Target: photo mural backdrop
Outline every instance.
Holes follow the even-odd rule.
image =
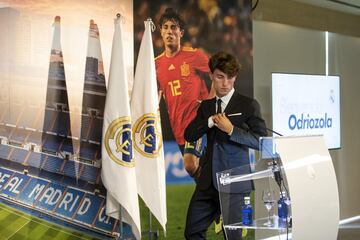
[[[0,27],[2,31],[0,38],[0,138],[0,201],[21,210],[57,223],[75,228],[102,238],[119,235],[120,222],[105,215],[106,192],[101,180],[101,146],[102,128],[105,100],[107,91],[106,86],[116,14],[120,13],[124,18],[124,41],[128,48],[125,54],[128,58],[127,64],[129,80],[132,81],[133,69],[133,1],[119,1],[111,0],[84,2],[44,0],[38,1],[22,1],[0,1]],[[132,236],[129,226],[124,224],[124,235]]]
[[[211,87],[211,82],[208,76],[207,61],[209,57],[219,51],[225,51],[235,55],[241,64],[242,68],[235,83],[235,88],[242,94],[253,98],[253,56],[252,39],[251,0],[229,1],[205,0],[186,1],[176,0],[171,1],[155,0],[134,0],[134,34],[135,64],[144,28],[144,21],[150,17],[156,26],[153,36],[154,53],[157,60],[157,70],[159,90],[163,92],[160,104],[160,109],[164,142],[166,166],[166,177],[167,183],[175,183],[194,182],[184,168],[183,158],[178,145],[184,144],[181,137],[184,126],[194,115],[188,112],[195,112],[199,103],[192,103],[188,96],[198,95],[205,99]],[[181,46],[187,54],[185,57],[164,58],[164,41],[160,33],[160,18],[167,8],[172,8],[181,16],[184,22],[184,34],[181,40]],[[206,87],[196,87],[196,84],[206,85]],[[159,78],[165,86],[161,88]],[[194,82],[199,78],[201,83]],[[167,98],[163,97],[168,94]]]
[[[146,19],[151,18],[157,27],[153,34],[154,54],[156,58],[165,50],[159,28],[159,19],[167,7],[172,7],[181,15],[185,22],[185,29],[181,44],[191,51],[201,51],[205,62],[214,53],[221,50],[235,54],[242,65],[242,69],[235,84],[236,89],[243,94],[249,96],[253,95],[251,0],[229,1],[202,0],[194,1],[158,1],[143,0],[127,1],[109,0],[84,2],[44,0],[36,1],[17,0],[19,1],[3,0],[0,4],[0,89],[0,201],[28,213],[102,237],[110,237],[115,235],[121,230],[119,222],[105,215],[106,191],[101,182],[101,144],[103,113],[106,95],[114,22],[117,13],[121,13],[125,18],[123,32],[126,50],[129,85],[129,92],[132,88],[134,68]],[[167,183],[193,183],[184,167],[182,155],[173,134],[169,120],[168,107],[162,97],[160,108],[164,140],[166,175]],[[204,70],[203,73],[195,76],[202,80],[207,93],[212,85]],[[182,69],[183,75],[198,74],[193,71],[192,66],[185,62]],[[132,236],[128,225],[123,225],[125,235]]]

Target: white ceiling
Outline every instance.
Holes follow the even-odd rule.
[[[344,12],[356,15],[360,15],[360,0],[294,0],[296,1],[312,5],[320,6],[321,7],[330,9],[342,12]]]

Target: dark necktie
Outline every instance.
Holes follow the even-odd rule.
[[[222,113],[222,107],[221,106],[222,100],[219,98],[217,101],[217,113]]]

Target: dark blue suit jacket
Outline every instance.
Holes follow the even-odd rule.
[[[199,165],[200,169],[200,174],[196,181],[198,189],[206,190],[212,183],[217,190],[218,188],[216,178],[216,173],[225,170],[241,166],[247,166],[242,173],[250,173],[248,148],[258,149],[259,137],[267,135],[265,121],[261,118],[260,107],[257,101],[239,94],[235,91],[224,111],[226,115],[234,113],[242,113],[238,116],[228,117],[234,126],[231,136],[219,129],[215,126],[211,128],[208,127],[208,118],[215,114],[216,104],[216,98],[202,101],[198,109],[196,117],[194,119],[185,130],[185,137],[186,141],[191,142],[196,141],[205,134],[207,135],[207,145],[200,159]],[[227,191],[237,193],[248,193],[253,189],[253,185],[251,181],[236,183],[230,185]]]

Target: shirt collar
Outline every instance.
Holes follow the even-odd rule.
[[[220,98],[225,105],[226,106],[229,102],[234,92],[234,88],[232,88],[228,94]],[[218,98],[220,97],[216,96],[216,100],[220,99]]]

